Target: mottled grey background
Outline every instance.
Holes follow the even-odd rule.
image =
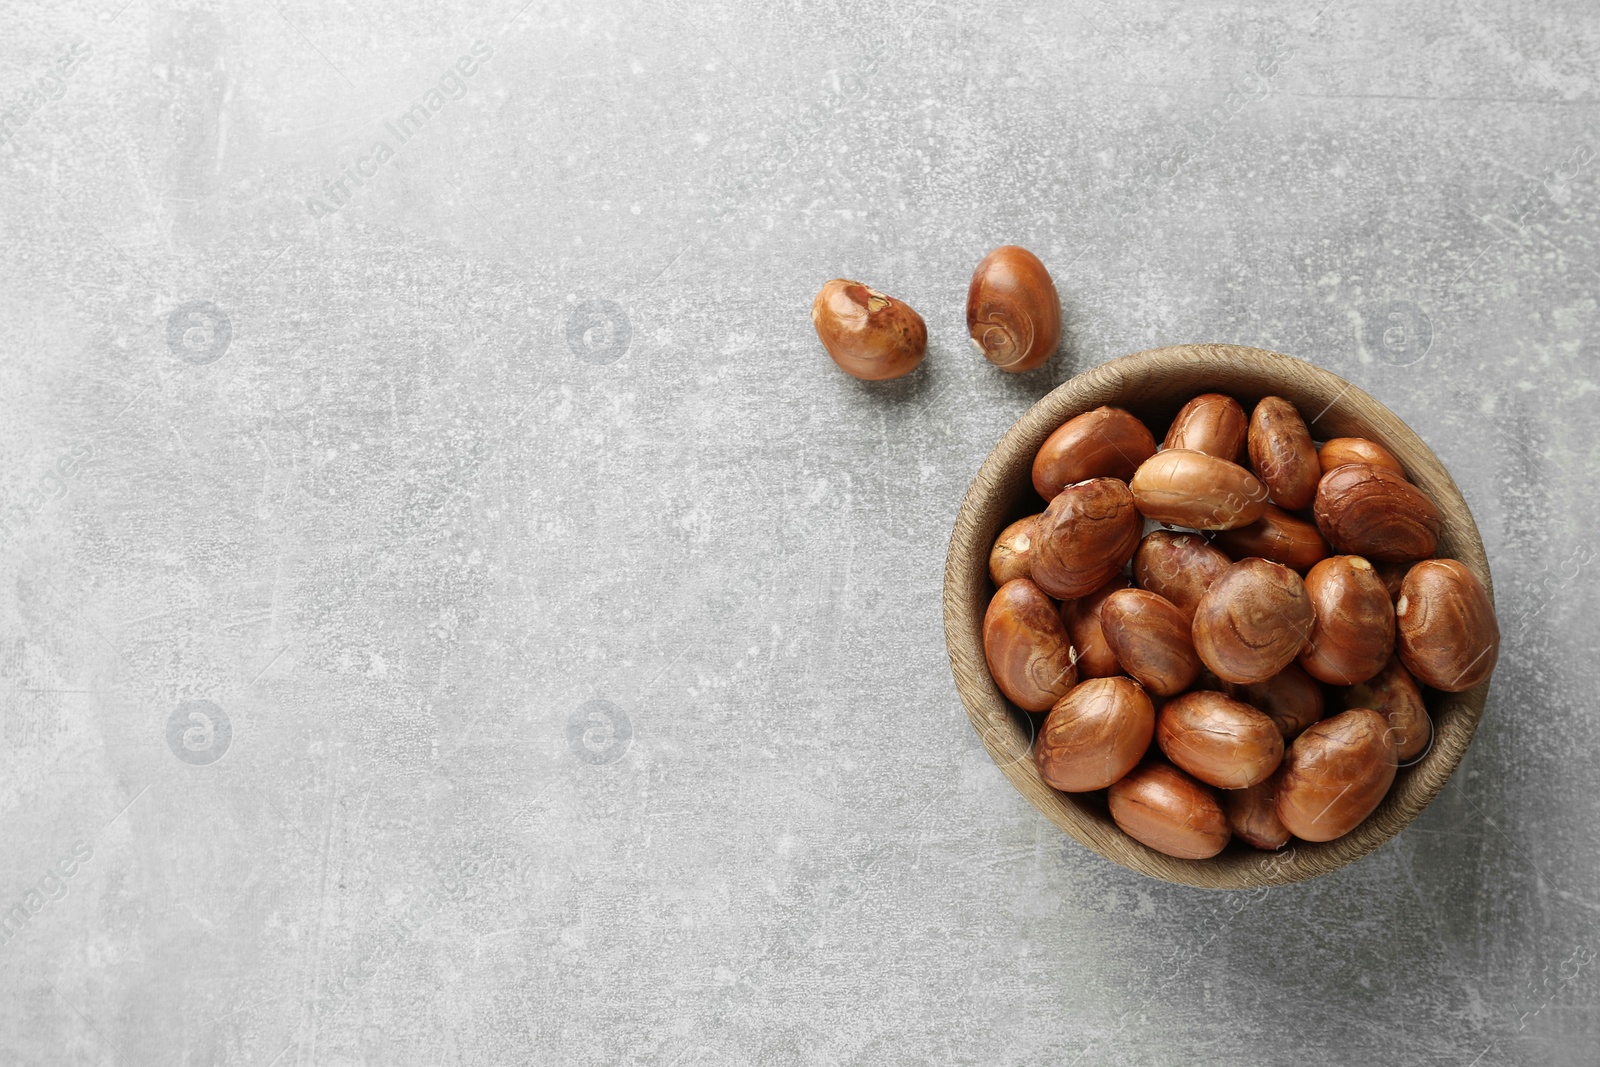
[[[1600,12],[1589,2],[1310,0],[1304,3],[738,3],[12,2],[0,9],[5,417],[0,422],[0,834],[0,1062],[28,1065],[1170,1063],[1594,1064],[1600,1058],[1595,517],[1600,340]],[[1011,789],[972,736],[947,671],[939,608],[944,545],[961,493],[995,439],[1035,398],[1088,365],[1147,346],[1204,339],[1269,347],[1315,360],[1382,398],[1434,445],[1475,509],[1493,563],[1506,645],[1479,739],[1444,795],[1395,842],[1334,876],[1265,894],[1206,894],[1136,877],[1063,838]],[[987,249],[1025,243],[1054,269],[1070,325],[1064,353],[1034,375],[1005,377],[971,355],[961,326],[966,278]],[[922,310],[932,337],[924,370],[872,387],[837,374],[811,333],[810,297],[837,274],[869,280]],[[422,100],[404,144],[388,127]]]

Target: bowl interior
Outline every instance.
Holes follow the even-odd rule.
[[[1227,345],[1185,345],[1150,350],[1118,359],[1078,375],[1040,400],[1005,434],[979,470],[958,514],[949,549],[944,593],[947,642],[957,687],[969,716],[989,752],[1014,786],[1059,827],[1103,856],[1139,872],[1172,882],[1211,888],[1243,888],[1291,883],[1331,871],[1373,850],[1410,822],[1442,788],[1469,745],[1486,700],[1489,682],[1458,695],[1424,690],[1435,731],[1432,745],[1421,759],[1400,771],[1387,797],[1367,820],[1342,838],[1318,844],[1296,840],[1279,852],[1263,852],[1237,841],[1212,860],[1191,861],[1165,856],[1124,835],[1110,820],[1103,793],[1063,794],[1047,786],[1039,776],[1030,751],[1037,718],[1006,702],[988,673],[982,648],[981,623],[994,587],[988,575],[988,551],[1004,525],[1044,507],[1031,485],[1032,458],[1047,436],[1066,420],[1106,403],[1125,408],[1148,423],[1158,442],[1181,405],[1200,392],[1222,392],[1236,397],[1247,408],[1266,395],[1282,396],[1296,405],[1317,440],[1343,436],[1361,436],[1384,444],[1401,461],[1410,477],[1438,506],[1444,519],[1437,555],[1462,560],[1494,595],[1479,533],[1457,486],[1432,451],[1393,412],[1342,378],[1305,361],[1270,351]]]

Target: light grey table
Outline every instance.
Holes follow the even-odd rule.
[[[593,4],[564,0],[415,4],[94,2],[8,4],[0,16],[4,204],[0,808],[0,1062],[24,1065],[1174,1063],[1592,1064],[1600,1057],[1595,496],[1600,269],[1600,10],[1575,0],[1531,10],[1500,0],[1270,4]],[[1188,891],[1128,874],[1059,835],[1004,782],[967,726],[947,670],[939,610],[944,543],[965,485],[1002,430],[1046,390],[1108,357],[1160,344],[1214,339],[1272,348],[1315,360],[1385,400],[1436,448],[1472,503],[1492,559],[1506,643],[1480,736],[1446,792],[1404,835],[1358,864],[1309,884],[1251,896]],[[1003,241],[1030,246],[1054,269],[1070,325],[1065,349],[1045,370],[1008,378],[972,356],[962,330],[965,282],[981,254]],[[923,311],[933,339],[923,371],[873,388],[837,374],[812,335],[808,304],[822,280],[843,274],[877,284]]]

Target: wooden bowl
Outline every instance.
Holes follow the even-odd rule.
[[[1269,351],[1226,344],[1168,346],[1122,357],[1078,375],[1040,400],[1003,436],[979,470],[958,513],[949,549],[944,590],[945,631],[956,685],[971,720],[990,754],[1015,787],[1055,824],[1095,852],[1137,872],[1176,883],[1209,888],[1237,889],[1293,883],[1335,870],[1377,848],[1408,824],[1444,786],[1470,743],[1485,704],[1489,683],[1459,694],[1425,691],[1436,734],[1424,758],[1400,770],[1388,795],[1368,819],[1345,836],[1322,844],[1295,840],[1281,852],[1259,851],[1237,840],[1209,860],[1183,860],[1158,853],[1123,833],[1110,819],[1104,793],[1064,794],[1043,783],[1029,751],[1037,721],[1004,699],[987,670],[981,635],[983,618],[994,588],[988,573],[988,556],[995,538],[1009,522],[1044,508],[1031,486],[1031,461],[1048,435],[1068,419],[1104,404],[1126,408],[1147,422],[1159,442],[1177,409],[1193,395],[1212,391],[1231,394],[1248,408],[1266,394],[1293,401],[1318,439],[1360,436],[1382,443],[1398,457],[1413,480],[1438,506],[1444,520],[1437,555],[1461,560],[1493,592],[1478,528],[1454,481],[1428,446],[1384,405],[1338,376],[1304,361]]]

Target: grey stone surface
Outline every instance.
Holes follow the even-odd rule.
[[[1600,11],[1591,3],[1245,4],[591,4],[565,0],[423,3],[7,3],[0,12],[3,216],[0,461],[0,828],[0,1062],[26,1065],[1168,1063],[1592,1064],[1600,1060],[1595,572]],[[1356,381],[1410,421],[1453,470],[1486,536],[1507,638],[1487,717],[1461,772],[1416,825],[1365,861],[1308,884],[1250,896],[1190,891],[1134,876],[1063,838],[1010,788],[971,735],[946,668],[939,604],[944,543],[965,485],[1004,428],[1050,387],[1117,353],[1206,339],[1298,353]],[[1031,376],[1003,377],[970,354],[961,328],[965,280],[983,252],[1007,240],[1030,246],[1054,269],[1070,321],[1064,353]],[[837,275],[862,277],[920,308],[933,338],[925,369],[899,383],[866,387],[831,368],[808,323],[811,294]]]

